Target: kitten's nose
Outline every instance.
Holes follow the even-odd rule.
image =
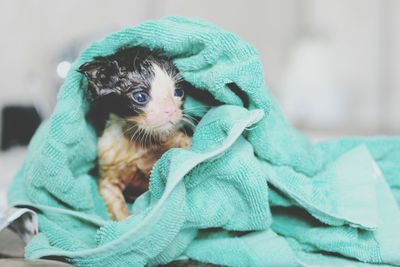
[[[170,117],[175,114],[176,110],[176,108],[174,107],[169,107],[171,108],[166,108],[164,111],[165,114],[169,117]]]

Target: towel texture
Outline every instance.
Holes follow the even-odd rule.
[[[400,138],[380,138],[369,139],[349,138],[313,144],[287,123],[277,103],[264,83],[262,67],[256,49],[233,34],[222,30],[207,22],[179,17],[168,17],[155,21],[150,21],[112,34],[88,47],[74,63],[59,93],[56,107],[50,119],[39,128],[30,145],[28,156],[14,180],[8,195],[10,205],[24,205],[37,209],[39,213],[40,233],[26,247],[26,257],[33,259],[48,256],[63,257],[77,266],[138,266],[163,264],[178,258],[189,258],[204,262],[233,266],[296,266],[373,265],[377,264],[400,265]],[[150,181],[150,189],[131,206],[134,215],[121,222],[113,222],[109,219],[104,205],[97,192],[97,179],[89,174],[96,163],[96,133],[84,118],[89,106],[84,96],[85,80],[76,70],[82,63],[92,60],[94,56],[108,55],[125,45],[131,46],[138,45],[162,49],[173,58],[183,77],[197,88],[206,92],[220,104],[212,106],[194,96],[188,96],[184,106],[188,113],[203,117],[194,132],[192,150],[171,149],[155,164]]]

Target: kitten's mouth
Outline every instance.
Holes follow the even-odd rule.
[[[180,121],[179,119],[174,119],[172,118],[156,125],[155,126],[156,129],[163,129],[165,127],[177,126],[178,125]]]
[[[170,129],[175,127],[177,124],[177,122],[171,121],[172,120],[168,121],[167,122],[157,126],[156,128],[161,131],[166,130],[170,130]]]

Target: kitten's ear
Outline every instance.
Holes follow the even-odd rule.
[[[96,60],[82,64],[77,71],[85,75],[88,80],[94,80],[100,78],[105,78],[108,76],[114,75],[118,74],[119,70],[119,66],[117,62],[118,61],[98,60]],[[99,76],[101,75],[106,75],[104,76]]]
[[[112,93],[112,83],[116,80],[111,78],[118,77],[119,73],[119,66],[117,61],[100,60],[95,60],[93,61],[82,64],[77,71],[81,73],[86,77],[88,81],[90,86],[89,86],[91,90],[95,97],[101,96],[107,94]]]

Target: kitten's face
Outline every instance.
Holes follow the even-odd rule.
[[[147,131],[154,134],[168,134],[180,128],[183,117],[182,107],[184,93],[179,82],[181,78],[178,71],[171,61],[164,57],[155,55],[145,48],[139,48],[139,53],[133,47],[111,56],[103,58],[84,64],[80,67],[79,71],[85,75],[88,80],[89,88],[92,92],[94,97],[94,101],[102,101],[106,103],[107,111],[115,114],[125,119],[128,124]]]
[[[178,88],[176,77],[179,74],[168,73],[168,71],[154,62],[151,66],[153,72],[153,76],[150,80],[148,89],[146,90],[138,89],[133,91],[131,96],[135,104],[140,105],[141,113],[135,116],[125,117],[128,121],[133,122],[141,128],[157,132],[168,132],[175,129],[180,126],[183,115],[181,108],[183,101],[184,91],[180,88]]]

